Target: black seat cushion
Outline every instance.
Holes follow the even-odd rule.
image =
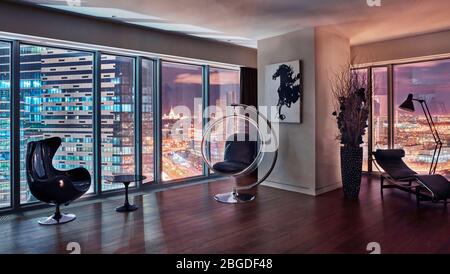
[[[82,167],[78,168],[77,168],[70,170],[68,170],[67,173],[68,177],[71,178],[72,183],[75,188],[79,191],[83,192],[83,193],[88,191],[90,187],[91,183],[91,179],[89,171]]]
[[[244,170],[253,163],[256,157],[257,151],[257,141],[251,140],[249,135],[245,133],[237,133],[230,136],[227,140],[225,144],[224,153],[224,161],[213,164],[213,169],[221,173],[232,175],[239,173]]]
[[[213,169],[219,172],[227,174],[233,174],[238,173],[242,171],[250,165],[245,163],[240,162],[230,161],[222,161],[224,162],[219,162],[213,165]]]
[[[411,169],[404,163],[402,159],[405,155],[404,149],[388,149],[384,150],[378,149],[374,154],[376,161],[380,167],[394,179],[397,180],[406,180],[414,177],[417,173]]]
[[[417,175],[416,178],[431,191],[434,195],[436,200],[441,200],[445,199],[450,198],[450,182],[444,177],[440,175]]]
[[[404,149],[378,149],[375,153],[377,157],[392,158],[396,158],[400,159],[406,156]]]

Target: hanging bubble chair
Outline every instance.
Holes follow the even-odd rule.
[[[201,150],[203,159],[212,172],[222,175],[237,178],[244,177],[254,179],[247,184],[233,187],[232,192],[221,194],[214,195],[216,201],[224,203],[242,203],[251,201],[255,199],[255,195],[241,192],[250,190],[256,187],[264,181],[271,173],[276,163],[278,154],[278,146],[277,137],[271,123],[254,107],[241,104],[234,104],[227,108],[226,114],[222,115],[210,122],[207,126],[202,139]],[[254,173],[258,174],[255,176],[249,176]]]

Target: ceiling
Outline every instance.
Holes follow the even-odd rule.
[[[313,26],[332,25],[338,31],[349,38],[352,45],[384,40],[424,33],[450,29],[450,0],[381,0],[381,7],[371,7],[366,3],[375,0],[218,0],[81,0],[17,0],[22,2],[125,22],[142,26],[184,33],[190,35],[227,42],[249,47],[256,47],[257,40]]]

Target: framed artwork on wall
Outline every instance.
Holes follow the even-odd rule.
[[[302,97],[303,93],[301,87],[301,83],[302,79],[301,74],[301,61],[298,60],[293,61],[267,65],[265,71],[265,96],[267,99],[267,103],[269,107],[276,106],[276,115],[270,115],[271,119],[271,122],[290,123],[302,123],[302,103],[303,99]]]

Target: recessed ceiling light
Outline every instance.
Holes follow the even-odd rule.
[[[174,31],[188,33],[221,33],[218,31],[193,25],[187,24],[166,23],[156,22],[140,22],[126,21],[129,23],[158,29],[170,31]]]
[[[109,18],[115,18],[128,19],[128,20],[132,19],[145,20],[162,20],[162,18],[148,15],[134,12],[126,10],[113,8],[94,7],[78,6],[55,5],[47,4],[43,4],[40,6],[44,6],[48,7],[67,11],[77,13],[98,17]]]
[[[195,34],[195,33],[191,35],[193,35],[199,37],[213,39],[225,41],[251,41],[251,39],[244,37],[237,36],[233,36],[217,34]]]

